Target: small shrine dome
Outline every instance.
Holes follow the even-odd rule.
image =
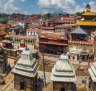
[[[27,55],[32,54],[30,50],[28,49],[30,48],[25,48],[25,50],[23,50],[22,54],[23,54]]]
[[[72,47],[72,48],[70,52],[71,53],[78,54],[78,52],[76,46]]]
[[[64,53],[60,56],[60,60],[68,60],[68,55]]]

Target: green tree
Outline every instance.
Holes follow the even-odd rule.
[[[0,23],[6,24],[8,21],[8,19],[6,18],[0,18]]]
[[[48,19],[52,18],[52,15],[49,13],[48,13],[44,15],[44,19]]]
[[[76,14],[77,16],[81,16],[81,12],[77,12]]]

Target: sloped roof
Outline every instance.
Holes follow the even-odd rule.
[[[67,38],[65,34],[58,33],[54,33],[42,32],[39,37],[42,38],[42,37],[45,38],[55,39],[55,40],[59,39],[63,38],[61,39],[67,40]]]
[[[84,16],[96,16],[96,14],[93,12],[85,12],[81,15]]]
[[[82,28],[79,27],[75,29],[70,33],[75,34],[87,34]]]

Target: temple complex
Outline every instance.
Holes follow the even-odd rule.
[[[92,91],[96,91],[96,62],[92,64],[91,68],[89,68],[89,72],[90,76],[89,81],[89,87],[91,90]]]
[[[36,91],[37,79],[38,73],[37,72],[38,68],[38,64],[36,59],[34,58],[33,57],[32,52],[29,52],[31,51],[27,48],[24,50],[23,51],[20,58],[19,59],[14,67],[12,71],[14,74],[14,87],[16,90],[17,91],[22,91],[20,90],[29,91]]]
[[[58,54],[62,54],[62,53],[67,51],[68,47],[68,40],[65,34],[57,33],[50,33],[44,32],[46,33],[41,33],[39,36],[39,51],[41,52],[45,52],[46,53],[58,55]]]
[[[59,59],[59,61],[57,61],[52,70],[51,79],[51,80],[53,83],[53,91],[75,91],[76,89],[75,90],[76,83],[75,85],[76,79],[76,77],[75,70],[72,65],[71,65],[69,61],[68,56],[67,54],[62,54]]]
[[[90,36],[92,34],[90,33],[96,30],[96,19],[95,21],[96,17],[96,14],[95,13],[91,11],[91,8],[89,4],[87,4],[86,9],[86,11],[82,13],[82,17],[81,21],[77,22],[77,25],[84,29]]]
[[[92,57],[92,60],[94,55],[94,51],[93,47],[94,45],[92,41],[88,35],[85,30],[80,27],[77,27],[77,28],[72,31],[71,30],[71,35],[69,36],[70,40],[68,41],[69,43],[69,49],[70,55],[73,59],[77,60],[78,58],[78,61],[80,57],[82,59],[80,60],[85,60],[86,61],[89,57],[89,55],[91,59]],[[74,47],[75,45],[75,49]]]

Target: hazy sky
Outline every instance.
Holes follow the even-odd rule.
[[[96,11],[96,0],[0,0],[0,12],[9,13],[14,13],[14,12],[16,13],[21,12],[19,13],[29,14],[40,13],[55,12],[64,12],[62,11],[66,12],[73,13],[80,11],[83,11],[88,3],[92,6],[92,10],[95,11]]]

